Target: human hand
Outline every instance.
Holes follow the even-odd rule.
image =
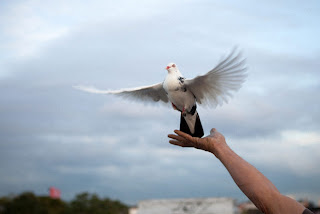
[[[194,137],[190,136],[190,135],[178,130],[175,130],[176,135],[172,134],[169,134],[168,137],[174,139],[169,141],[171,144],[183,147],[192,147],[206,151],[210,152],[216,155],[217,157],[218,150],[220,147],[227,146],[224,136],[220,133],[214,128],[210,130],[210,135],[207,136],[203,138]]]

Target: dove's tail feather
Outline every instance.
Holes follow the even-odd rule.
[[[201,138],[204,134],[203,128],[201,123],[199,115],[197,111],[195,111],[193,115],[188,113],[184,118],[181,113],[180,126],[180,131],[182,131],[194,137],[198,137]]]

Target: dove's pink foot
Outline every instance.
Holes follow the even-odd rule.
[[[186,110],[183,106],[183,108],[182,113],[181,111],[182,116],[186,116]]]

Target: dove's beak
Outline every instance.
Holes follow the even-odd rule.
[[[167,66],[166,69],[167,70],[171,67],[169,66]]]

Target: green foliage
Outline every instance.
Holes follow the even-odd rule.
[[[77,195],[72,201],[68,203],[63,201],[59,199],[53,199],[49,197],[41,196],[36,196],[31,192],[26,192],[12,198],[6,197],[0,198],[0,214],[90,214],[128,214],[128,207],[124,204],[118,201],[115,201],[107,198],[101,199],[95,194],[83,193]]]
[[[5,197],[0,199],[0,213],[7,214],[31,214],[29,213],[36,214],[63,214],[64,211],[66,207],[66,205],[63,201],[59,200],[54,200],[48,197],[39,197],[35,196],[32,192],[25,192],[18,196],[13,198],[9,198]]]
[[[107,198],[103,199],[101,199],[95,194],[81,193],[76,196],[76,197],[70,204],[71,213],[88,214],[92,213],[99,214],[127,214],[128,212],[128,207],[120,202],[118,201],[113,201]]]

